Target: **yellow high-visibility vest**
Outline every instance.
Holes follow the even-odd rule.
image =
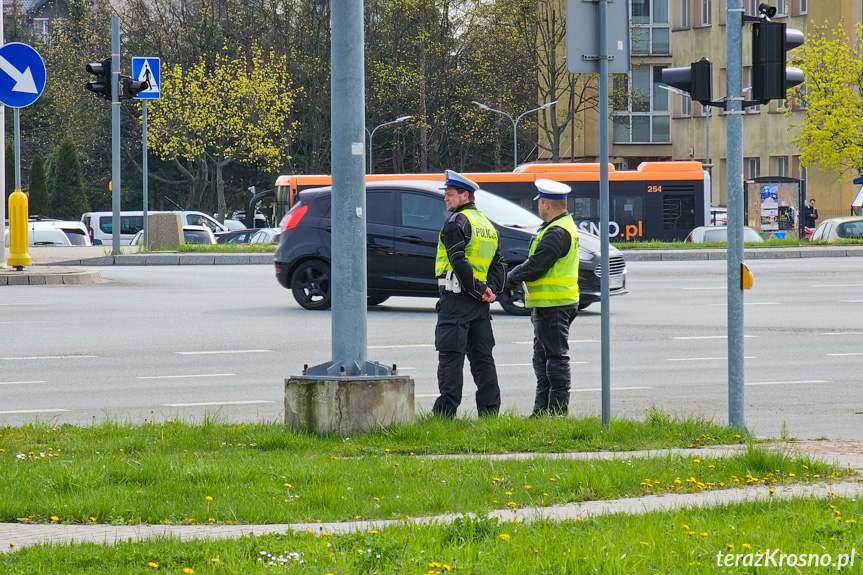
[[[559,218],[548,225],[534,238],[530,246],[529,255],[532,256],[537,246],[546,232],[554,226],[562,227],[569,233],[571,240],[570,251],[556,262],[542,277],[534,281],[526,282],[525,307],[550,307],[577,304],[579,300],[578,276],[579,268],[579,242],[577,229],[574,221],[569,214]]]
[[[495,253],[498,247],[498,235],[496,230],[489,220],[479,211],[474,209],[466,209],[461,211],[468,219],[472,227],[472,235],[465,248],[465,255],[472,267],[475,279],[485,282],[488,276],[488,271]],[[435,275],[440,276],[452,269],[445,247],[442,241],[442,230],[438,242],[435,266]]]

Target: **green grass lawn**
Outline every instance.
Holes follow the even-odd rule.
[[[749,483],[767,484],[819,480],[843,475],[836,469],[800,456],[750,448],[728,457],[672,455],[636,459],[622,453],[613,460],[583,460],[546,456],[523,458],[466,457],[470,455],[522,452],[541,454],[604,450],[618,451],[740,443],[752,439],[699,418],[672,417],[653,409],[642,421],[614,420],[605,429],[596,418],[551,418],[535,420],[509,415],[478,420],[422,418],[412,425],[393,426],[371,434],[348,437],[322,437],[286,430],[279,424],[223,424],[209,420],[199,425],[176,422],[133,424],[105,423],[89,427],[38,425],[0,429],[0,521],[133,524],[268,523],[394,518],[558,504],[579,501],[728,488]]]
[[[458,519],[450,524],[406,524],[343,535],[331,535],[318,530],[227,540],[200,540],[184,542],[175,539],[123,542],[108,546],[95,544],[34,546],[0,556],[0,572],[7,574],[79,574],[102,573],[133,575],[149,573],[246,575],[251,573],[342,574],[441,574],[446,573],[595,575],[772,573],[794,575],[805,573],[859,573],[863,548],[863,501],[812,498],[789,501],[773,500],[703,509],[683,509],[639,515],[612,515],[555,521],[505,522],[483,517]],[[829,567],[810,567],[815,558]]]

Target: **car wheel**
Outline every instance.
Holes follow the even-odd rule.
[[[310,260],[300,264],[293,274],[291,280],[291,289],[296,300],[303,308],[311,310],[325,310],[331,308],[330,266],[322,261]]]
[[[513,290],[508,288],[505,288],[498,298],[502,308],[509,314],[519,316],[527,316],[531,314],[530,309],[525,307],[524,302],[524,295],[522,289]]]
[[[390,296],[367,296],[367,304],[370,306],[376,306],[381,304],[388,300]]]

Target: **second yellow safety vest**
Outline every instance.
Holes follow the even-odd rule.
[[[566,230],[570,234],[571,244],[568,253],[563,257],[557,260],[551,268],[539,279],[525,283],[527,288],[525,295],[525,307],[549,307],[576,304],[579,300],[578,274],[579,268],[579,242],[577,229],[574,220],[568,214],[548,224],[533,240],[528,254],[532,256],[537,246],[546,232],[553,227],[557,226]]]

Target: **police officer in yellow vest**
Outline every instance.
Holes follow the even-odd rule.
[[[512,286],[523,286],[525,293],[525,306],[531,309],[531,316],[534,330],[533,365],[537,380],[537,386],[533,411],[533,417],[546,414],[563,415],[568,412],[571,378],[568,340],[570,327],[577,314],[579,298],[578,278],[579,260],[579,238],[575,222],[567,210],[567,196],[571,189],[567,184],[539,178],[535,183],[538,190],[538,213],[545,223],[531,243],[527,260],[509,272],[508,283]]]
[[[474,205],[474,193],[480,188],[475,182],[452,170],[445,170],[446,180],[443,189],[447,210],[452,213],[440,231],[434,272],[438,279],[440,298],[436,306],[438,317],[435,333],[435,345],[439,355],[437,376],[440,395],[433,405],[433,414],[454,418],[462,397],[464,357],[468,356],[471,372],[477,387],[476,402],[478,415],[493,415],[498,413],[500,406],[500,392],[492,351],[494,343],[489,305],[503,289],[506,278],[506,269],[499,252],[497,231],[491,223]]]

